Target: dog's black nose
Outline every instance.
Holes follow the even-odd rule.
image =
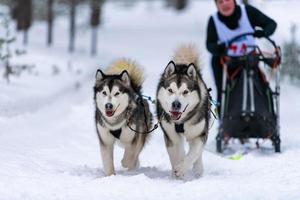
[[[181,106],[181,103],[180,102],[176,100],[176,102],[175,100],[172,104],[172,109],[175,110],[180,110]]]
[[[106,105],[105,103],[105,109],[110,110],[114,109],[113,108],[113,105],[111,103],[107,103]]]

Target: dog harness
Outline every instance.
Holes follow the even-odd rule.
[[[175,131],[178,133],[184,133],[184,124],[175,124]]]
[[[110,130],[110,132],[115,138],[120,139],[120,137],[122,129],[118,129],[116,130]]]

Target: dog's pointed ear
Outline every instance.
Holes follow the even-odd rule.
[[[131,83],[129,75],[127,71],[125,70],[123,71],[122,71],[121,75],[120,73],[121,79],[122,81],[125,85],[130,86]]]
[[[195,65],[192,63],[190,64],[189,65],[187,71],[187,75],[193,79],[195,80],[197,77],[197,73]]]
[[[96,73],[96,81],[102,81],[105,77],[106,75],[101,71],[103,70],[98,69]]]
[[[166,67],[164,71],[164,74],[163,74],[165,78],[169,77],[171,75],[175,72],[175,63],[172,61],[170,61]]]

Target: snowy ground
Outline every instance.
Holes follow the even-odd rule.
[[[95,69],[100,66],[105,67],[112,59],[125,56],[135,59],[144,66],[147,73],[144,91],[147,95],[154,96],[159,75],[169,60],[176,46],[187,41],[196,43],[201,54],[204,78],[209,86],[214,87],[208,63],[209,57],[204,47],[206,22],[210,13],[214,11],[213,2],[196,2],[184,13],[179,14],[169,10],[163,10],[162,3],[142,3],[135,7],[126,11],[110,3],[105,5],[104,24],[99,33],[99,55],[95,58],[89,57],[89,31],[80,31],[77,42],[78,51],[72,55],[66,53],[68,39],[63,39],[66,33],[67,21],[59,20],[56,25],[56,41],[53,48],[44,48],[44,39],[38,35],[45,35],[45,25],[37,22],[31,31],[31,42],[27,49],[28,53],[13,62],[35,64],[38,75],[24,74],[19,78],[13,78],[8,86],[1,78],[0,85],[0,195],[0,199],[125,199],[229,199],[286,199],[293,200],[300,199],[300,137],[297,124],[300,111],[300,89],[285,82],[282,83],[281,112],[282,154],[274,154],[268,141],[263,144],[263,149],[254,149],[238,161],[224,158],[213,153],[215,146],[216,122],[211,130],[204,157],[205,174],[201,179],[189,178],[185,181],[175,180],[170,177],[170,166],[161,131],[156,130],[140,157],[142,168],[129,172],[121,168],[121,149],[117,147],[115,153],[116,176],[104,177],[102,171],[101,157],[93,120],[94,110],[92,95],[92,90]],[[297,14],[298,0],[287,3],[271,1],[273,5],[259,2],[259,6],[279,21],[279,32],[274,36],[279,42],[284,40],[290,19]],[[284,12],[276,13],[282,6],[289,9],[289,18],[280,19]],[[53,76],[53,64],[62,69],[58,75]],[[86,17],[83,11],[82,18]]]

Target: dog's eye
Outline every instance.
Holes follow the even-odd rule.
[[[105,97],[107,94],[104,90],[102,93]]]
[[[121,93],[118,92],[116,92],[114,96],[117,96]]]
[[[183,93],[185,95],[189,93],[189,91],[188,90],[184,90]]]
[[[168,89],[169,93],[174,93],[172,89],[170,88]]]

